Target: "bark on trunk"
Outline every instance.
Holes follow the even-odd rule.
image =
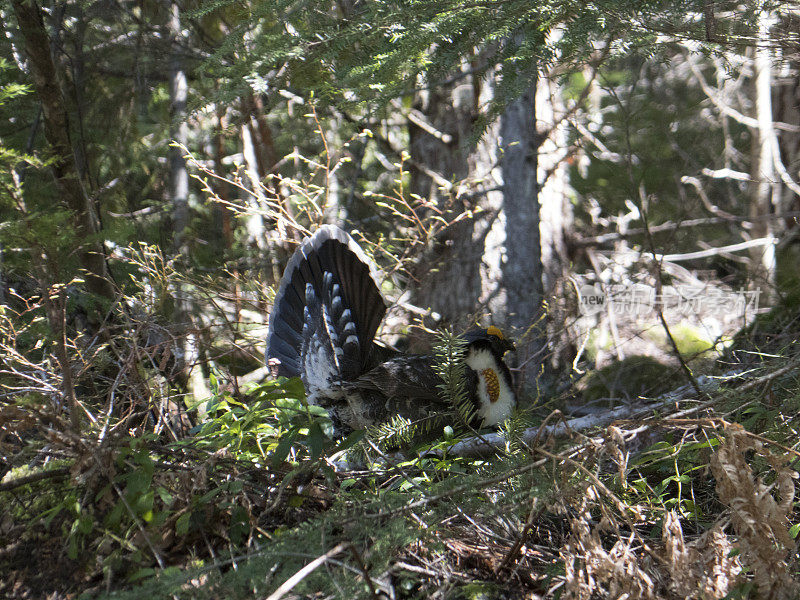
[[[771,19],[768,13],[762,13],[759,18],[758,40],[763,40],[755,47],[754,71],[757,129],[754,136],[755,150],[754,154],[750,212],[754,219],[753,238],[774,238],[774,224],[772,220],[758,218],[773,214],[773,205],[779,203],[780,187],[776,179],[774,149],[774,139],[771,91],[772,69],[770,48],[766,44],[770,33]],[[751,253],[751,275],[754,287],[760,288],[762,293],[761,299],[768,300],[774,288],[776,265],[774,244],[769,244],[755,249]]]
[[[198,366],[200,349],[198,337],[193,317],[193,303],[188,286],[177,283],[173,292],[175,296],[175,312],[174,319],[177,329],[177,340],[176,357],[179,382],[188,392],[190,405],[211,395],[201,371]],[[171,122],[170,137],[184,148],[188,142],[188,125],[186,121],[188,86],[177,43],[182,35],[179,4],[173,2],[169,6],[170,12],[169,29],[172,45],[170,61],[170,116]],[[172,147],[170,155],[170,195],[173,206],[173,243],[175,254],[188,256],[189,249],[186,238],[190,215],[189,206],[189,177],[182,147]],[[175,432],[189,424],[183,419],[181,408],[171,402],[168,409]]]
[[[477,174],[488,175],[491,166],[486,163],[486,153],[470,142],[481,86],[466,77],[457,84],[432,89],[421,94],[415,107],[427,122],[423,126],[409,122],[410,152],[414,164],[424,165],[430,172],[411,168],[411,192],[428,199],[447,210],[446,219],[452,220],[465,211],[480,206],[487,209],[480,217],[464,219],[443,231],[431,244],[422,257],[413,275],[418,283],[414,293],[414,304],[430,308],[441,315],[443,323],[455,324],[462,328],[474,322],[477,311],[488,303],[490,281],[482,273],[485,241],[498,211],[491,210],[490,199],[482,192],[488,183],[469,183],[459,186],[460,182]],[[431,171],[439,175],[438,183],[430,175]],[[453,183],[444,190],[441,184],[445,181]]]
[[[530,86],[523,95],[507,106],[501,118],[500,130],[502,154],[501,165],[503,176],[503,209],[506,220],[506,261],[503,267],[503,284],[506,291],[508,321],[518,336],[518,356],[523,384],[532,382],[539,373],[546,337],[541,319],[543,300],[539,193],[537,181],[537,154],[540,143],[537,136],[535,112],[536,83],[535,76]]]
[[[57,69],[50,52],[50,40],[46,31],[41,10],[34,0],[12,0],[12,4],[24,42],[34,86],[42,105],[46,138],[53,154],[52,169],[60,196],[71,211],[79,246],[77,252],[81,266],[86,272],[86,286],[90,292],[110,300],[115,299],[115,291],[108,274],[103,244],[97,239],[98,227],[97,220],[85,191],[77,169],[70,137],[68,115],[61,86],[63,79]]]

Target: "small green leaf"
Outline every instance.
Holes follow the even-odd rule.
[[[166,505],[170,505],[173,501],[173,497],[171,493],[167,489],[160,485],[156,490],[162,502]]]
[[[346,438],[337,444],[334,451],[338,452],[346,450],[350,448],[359,442],[365,437],[366,433],[364,430],[359,430],[350,433]]]
[[[136,502],[136,509],[139,514],[144,514],[144,513],[152,510],[154,502],[154,493],[152,490],[148,490],[139,497]]]
[[[177,535],[182,536],[188,532],[190,524],[191,516],[191,512],[186,512],[177,519],[175,526],[175,530]]]
[[[790,528],[789,533],[792,538],[796,538],[800,532],[800,523],[796,523],[798,524],[795,524]]]
[[[82,534],[85,535],[89,534],[92,530],[93,524],[93,520],[89,516],[84,514],[77,520],[77,531]]]
[[[113,529],[119,526],[120,523],[125,510],[124,504],[120,501],[114,507],[106,516],[104,520],[106,527]]]
[[[317,458],[321,456],[328,444],[328,440],[318,422],[315,422],[310,425],[307,437],[307,443],[312,458]]]
[[[215,375],[212,371],[209,375],[209,383],[211,390],[214,395],[217,395],[219,391],[219,384]]]
[[[42,517],[44,521],[45,526],[49,529],[51,523],[55,516],[56,516],[62,511],[64,507],[61,503],[43,512]]]
[[[285,461],[293,445],[298,434],[298,430],[293,430],[288,432],[281,437],[277,446],[272,456],[272,460],[271,460],[273,468],[276,468]]]
[[[76,561],[78,554],[78,541],[75,536],[71,536],[69,542],[67,556],[71,559]]]

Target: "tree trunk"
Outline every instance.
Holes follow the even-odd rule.
[[[506,221],[506,261],[503,267],[503,285],[506,291],[506,306],[509,322],[518,337],[518,360],[521,367],[522,382],[532,382],[539,372],[546,340],[545,330],[541,320],[543,300],[539,191],[537,181],[537,153],[540,144],[536,129],[536,80],[534,75],[531,84],[524,94],[507,106],[501,117],[500,130],[502,156],[501,165],[503,176],[503,209]]]
[[[456,324],[460,329],[474,323],[476,312],[492,293],[486,288],[490,283],[482,274],[485,240],[497,215],[489,206],[484,183],[460,183],[477,173],[488,174],[490,167],[485,161],[485,153],[470,142],[477,110],[480,85],[467,76],[457,84],[433,87],[419,95],[416,108],[428,123],[425,127],[409,123],[410,153],[414,164],[424,166],[428,172],[411,168],[411,192],[429,200],[445,210],[448,221],[456,219],[459,215],[480,205],[488,210],[474,218],[466,218],[448,227],[434,239],[426,250],[413,274],[417,284],[414,294],[414,303],[422,307],[430,308],[441,315],[443,323]]]
[[[559,288],[569,269],[569,261],[565,233],[573,224],[568,171],[565,157],[568,146],[567,131],[568,121],[560,118],[566,111],[563,101],[563,89],[556,76],[548,76],[542,73],[536,84],[535,119],[540,145],[537,149],[537,177],[540,187],[539,191],[542,275],[542,285],[545,297],[550,299]]]
[[[12,4],[25,45],[34,86],[42,105],[45,129],[45,136],[53,154],[52,168],[59,194],[71,211],[78,243],[78,255],[81,266],[86,272],[86,286],[90,292],[111,301],[115,299],[115,291],[107,270],[106,259],[102,243],[97,239],[98,227],[97,221],[77,170],[69,130],[69,121],[61,85],[63,79],[57,69],[50,52],[50,41],[46,31],[41,10],[34,0],[12,0]],[[96,321],[100,321],[100,315],[95,315]]]
[[[188,84],[179,53],[178,41],[182,35],[179,4],[172,2],[169,6],[170,13],[169,26],[171,49],[169,81],[170,85],[170,137],[182,147],[171,147],[170,152],[170,196],[173,207],[173,245],[175,253],[188,259],[189,251],[186,236],[190,216],[189,209],[189,176],[184,156],[185,148],[188,142],[188,126],[186,119]],[[211,395],[206,383],[201,370],[197,365],[199,361],[199,338],[196,331],[193,316],[193,303],[188,285],[179,283],[174,287],[175,303],[174,319],[177,330],[176,365],[179,383],[187,390],[189,405]],[[189,424],[181,418],[181,408],[170,403],[171,418],[176,429]]]
[[[271,277],[275,282],[279,281],[283,266],[292,254],[293,249],[288,245],[287,240],[296,239],[298,234],[290,228],[288,218],[268,205],[268,201],[282,204],[282,208],[289,215],[293,214],[291,203],[282,199],[280,187],[275,179],[265,180],[279,161],[272,132],[266,116],[264,103],[260,95],[249,93],[242,101],[242,114],[245,124],[242,130],[243,153],[251,186],[256,196],[247,202],[254,208],[248,216],[247,229],[261,256],[268,256],[271,263]]]
[[[169,28],[172,45],[170,61],[170,138],[182,146],[186,146],[188,139],[188,126],[186,116],[188,85],[179,54],[177,43],[181,36],[180,10],[177,3],[171,3],[169,7],[170,11]],[[171,147],[169,160],[170,168],[170,195],[173,207],[173,221],[174,248],[177,253],[186,253],[185,234],[189,221],[188,188],[189,177],[184,157],[184,149],[177,147]]]
[[[547,364],[559,369],[572,364],[577,350],[572,337],[565,326],[572,285],[569,281],[570,261],[567,248],[566,237],[573,224],[573,215],[567,162],[565,158],[569,147],[568,134],[569,120],[561,118],[567,111],[563,101],[563,89],[558,76],[551,76],[541,73],[536,85],[535,110],[535,120],[540,143],[537,152],[537,179],[539,183],[540,233],[543,296],[547,304],[547,321],[546,325],[548,350]]]
[[[758,219],[773,214],[773,206],[779,203],[780,187],[776,179],[774,152],[779,151],[774,146],[774,139],[771,91],[772,76],[771,51],[767,44],[769,38],[771,18],[768,12],[762,12],[759,17],[758,32],[758,43],[755,49],[754,68],[755,102],[757,129],[754,133],[755,144],[751,190],[750,214],[754,221],[752,232],[753,238],[763,238],[774,239],[774,222],[769,219]],[[775,246],[771,243],[751,251],[751,275],[753,286],[761,289],[761,300],[767,300],[774,290],[776,269]]]
[[[789,67],[781,69],[781,75],[773,78],[772,87],[772,110],[775,121],[789,124],[799,128],[800,124],[800,65],[795,54],[783,48],[777,50],[784,53],[778,60]],[[777,252],[776,261],[776,284],[781,294],[791,294],[795,297],[800,296],[800,272],[797,267],[800,262],[800,244],[794,243],[784,244]],[[776,152],[786,170],[786,176],[791,178],[797,184],[800,173],[800,129],[793,131],[781,130]],[[796,192],[796,186],[782,185],[782,196],[778,214],[784,214],[800,210],[800,196]],[[800,15],[782,14],[776,28],[779,36],[799,30],[800,25]],[[778,231],[782,233],[788,230],[797,230],[797,218],[784,218],[778,221]]]
[[[260,255],[266,251],[266,230],[264,214],[267,210],[267,202],[261,183],[258,160],[251,121],[249,114],[244,114],[244,122],[241,127],[241,135],[246,174],[252,194],[247,194],[246,202],[248,206],[246,229],[248,233],[248,243],[259,250]]]

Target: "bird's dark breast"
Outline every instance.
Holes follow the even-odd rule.
[[[398,415],[415,422],[428,421],[451,413],[453,407],[442,398],[439,387],[443,382],[434,369],[435,359],[428,355],[402,355],[379,364],[371,370],[352,381],[342,384],[342,396],[322,401],[321,405],[328,409],[339,431],[343,432],[370,427],[383,423]],[[465,386],[473,403],[478,407],[477,387],[479,383],[478,374],[470,368],[465,369]],[[489,393],[499,395],[499,384],[495,371],[487,379]]]

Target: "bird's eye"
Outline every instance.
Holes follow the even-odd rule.
[[[501,330],[498,328],[494,326],[489,326],[487,329],[487,334],[490,335],[497,337],[502,340],[504,340],[505,339],[503,334]]]

